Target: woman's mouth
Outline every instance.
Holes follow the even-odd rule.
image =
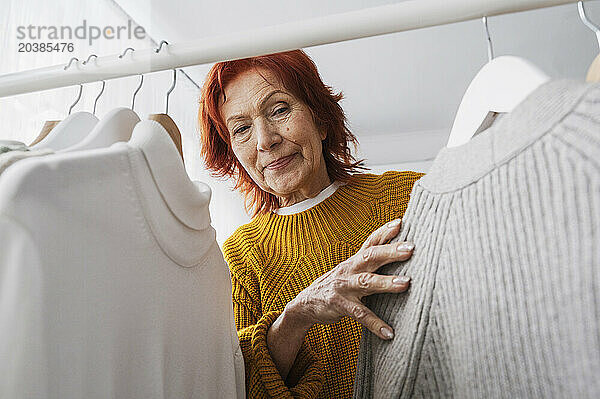
[[[283,168],[289,164],[292,160],[296,154],[295,153],[288,156],[281,158],[278,160],[269,164],[266,168],[266,169],[275,170]]]

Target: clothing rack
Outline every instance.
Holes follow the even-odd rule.
[[[65,69],[65,64],[0,75],[0,98],[19,94],[161,71],[228,60],[237,59],[320,45],[471,20],[481,18],[572,3],[578,0],[410,0],[399,3],[271,26],[252,30],[165,46],[158,52],[153,49],[136,50],[121,57],[114,55],[95,58],[84,65],[79,60]]]

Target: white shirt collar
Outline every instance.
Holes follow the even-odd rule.
[[[346,183],[338,181],[335,181],[321,191],[317,196],[304,200],[292,205],[286,207],[282,207],[274,210],[273,212],[279,215],[290,215],[298,213],[309,209],[321,202],[330,196],[336,191],[338,187],[345,185]]]

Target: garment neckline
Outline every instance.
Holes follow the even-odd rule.
[[[468,142],[460,146],[441,149],[433,162],[429,172],[415,183],[434,193],[450,192],[464,187],[476,181],[495,168],[511,159],[554,128],[560,122],[574,109],[588,90],[600,86],[572,79],[557,79],[545,83],[536,89],[511,112],[500,116],[492,126],[475,136]]]
[[[144,120],[137,123],[132,134],[131,138],[127,144],[132,147],[139,148],[143,153],[154,181],[165,202],[173,214],[182,223],[193,230],[204,230],[210,223],[209,205],[211,196],[211,189],[207,184],[197,181],[190,181],[177,149],[169,135],[161,124],[153,120]]]
[[[282,216],[293,215],[307,210],[312,208],[334,194],[339,187],[344,185],[347,183],[336,180],[324,189],[315,197],[306,199],[297,203],[286,207],[282,207],[274,210],[273,213]]]

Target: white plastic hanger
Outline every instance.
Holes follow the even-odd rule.
[[[129,140],[135,126],[140,120],[138,116],[133,110],[136,95],[139,91],[143,82],[143,74],[142,78],[138,87],[134,93],[132,101],[132,109],[121,107],[112,110],[100,120],[88,135],[82,141],[57,152],[68,152],[108,147],[117,142],[122,141],[124,142]],[[95,113],[96,104],[104,90],[104,81],[101,91],[95,101],[94,112]],[[129,48],[119,57],[122,58],[128,50],[133,49]],[[94,55],[91,55],[88,60]]]
[[[51,149],[57,151],[73,145],[79,142],[88,135],[93,128],[98,122],[98,118],[90,112],[78,112],[71,114],[72,109],[79,101],[81,97],[83,87],[80,83],[78,96],[75,102],[70,106],[68,116],[54,127],[44,139],[29,147],[32,149]],[[74,60],[78,62],[77,58],[74,56],[64,68],[66,71]]]
[[[538,87],[550,79],[544,72],[528,60],[514,56],[503,56],[494,58],[491,40],[487,25],[487,17],[483,17],[483,21],[488,43],[488,57],[489,61],[477,74],[468,87],[458,109],[451,131],[447,147],[455,147],[466,143],[476,134],[488,128],[499,113],[507,113],[511,111]]]
[[[140,120],[137,114],[129,108],[120,107],[110,111],[99,121],[88,135],[80,142],[57,152],[61,153],[107,147],[119,141],[128,141],[135,126]]]

